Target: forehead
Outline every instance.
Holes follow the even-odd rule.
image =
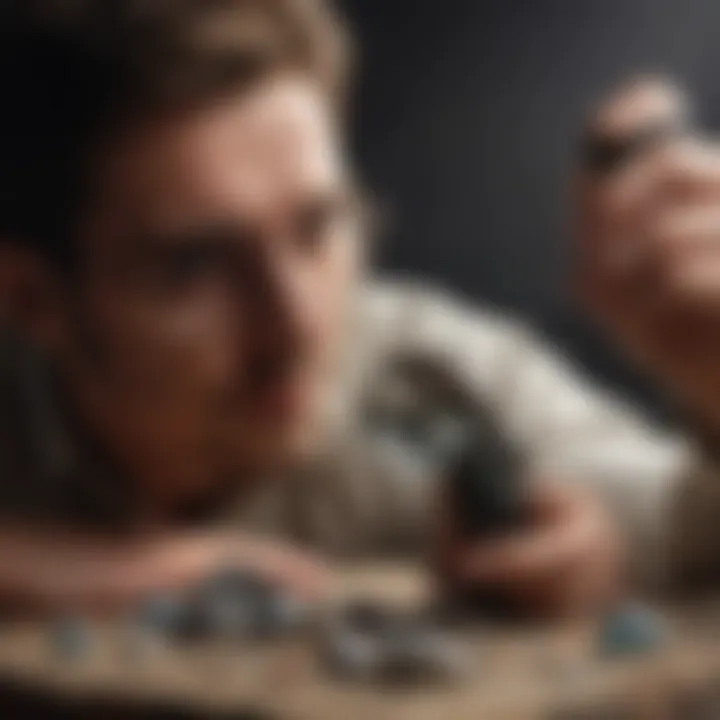
[[[330,101],[320,88],[306,78],[290,76],[270,79],[241,94],[193,112],[161,118],[133,130],[113,147],[103,168],[100,196],[138,219],[148,215],[169,220],[193,210],[229,212],[232,208],[242,207],[244,212],[262,214],[277,209],[278,205],[315,189],[321,190],[338,182],[343,172],[343,157],[338,129]]]

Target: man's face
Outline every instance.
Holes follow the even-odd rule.
[[[263,82],[236,98],[191,113],[161,119],[130,132],[104,156],[94,197],[81,232],[82,279],[68,362],[79,402],[103,437],[133,472],[167,482],[192,483],[301,454],[318,435],[338,362],[350,297],[360,263],[356,220],[340,141],[329,101],[312,83],[297,77],[280,77]]]

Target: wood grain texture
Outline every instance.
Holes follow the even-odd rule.
[[[509,629],[469,626],[461,630],[471,652],[467,677],[443,686],[396,690],[344,685],[328,680],[318,663],[311,638],[254,646],[195,646],[181,649],[142,644],[122,623],[97,625],[92,653],[76,662],[60,662],[52,650],[48,628],[41,624],[5,625],[0,632],[0,698],[14,698],[14,702],[45,702],[43,717],[53,717],[47,707],[63,708],[57,717],[212,718],[268,717],[295,720],[414,720],[498,718],[647,718],[651,720],[686,716],[680,709],[702,697],[706,707],[715,702],[720,718],[720,652],[715,648],[720,635],[720,605],[709,602],[668,609],[674,636],[665,651],[643,659],[612,662],[601,660],[594,651],[594,624]],[[332,602],[342,602],[345,597],[371,597],[407,606],[423,600],[431,590],[420,572],[410,568],[376,567],[351,569],[340,577]],[[16,712],[12,718],[33,717]]]

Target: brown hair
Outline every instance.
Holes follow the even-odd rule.
[[[225,93],[239,90],[274,71],[293,68],[317,76],[334,96],[341,98],[348,64],[347,39],[325,0],[15,0],[4,3],[0,15],[0,90],[4,104],[0,119],[0,239],[32,244],[61,261],[71,260],[73,220],[89,181],[89,160],[95,147],[118,127],[144,115],[200,104]]]

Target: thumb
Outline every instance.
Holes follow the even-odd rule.
[[[622,206],[632,205],[645,192],[648,179],[641,167],[648,158],[688,135],[691,124],[689,104],[685,95],[676,85],[662,78],[636,78],[618,88],[596,106],[582,133],[573,188],[573,225],[578,244],[575,248],[578,268],[594,268],[598,254],[602,257],[605,250],[602,239],[617,234],[613,224],[617,221],[618,197],[623,199]],[[609,207],[615,209],[608,215]]]
[[[678,86],[668,79],[653,77],[640,77],[627,82],[613,92],[596,107],[584,130],[581,158],[581,171],[594,177],[618,170],[628,161],[677,137],[687,135],[692,125],[690,104],[686,95]]]

